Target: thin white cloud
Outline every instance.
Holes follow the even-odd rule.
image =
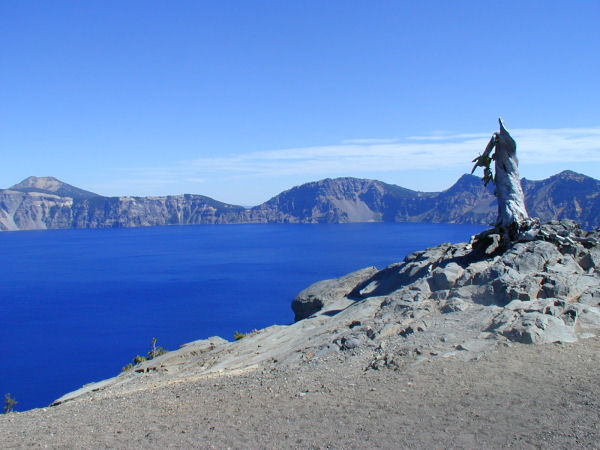
[[[340,142],[343,144],[386,144],[393,143],[399,140],[395,138],[365,138],[363,139],[347,139]]]
[[[512,134],[517,142],[520,161],[541,164],[545,163],[600,162],[600,127],[596,128],[585,128],[577,129],[573,128],[555,129],[516,129]]]
[[[164,183],[184,179],[196,182],[202,182],[213,177],[233,179],[290,175],[299,175],[309,177],[346,175],[414,170],[457,169],[467,172],[471,169],[470,161],[483,151],[492,133],[464,133],[427,136],[413,136],[402,140],[370,139],[347,140],[337,145],[317,146],[256,152],[218,157],[203,157],[188,161],[181,161],[169,167],[145,168],[137,170],[139,177]],[[517,141],[519,158],[523,162],[538,164],[600,162],[600,127],[590,128],[539,129],[515,129],[510,132]],[[132,178],[131,182],[140,183]]]
[[[405,139],[412,141],[439,141],[462,140],[473,139],[489,137],[492,133],[474,133],[452,134],[437,134],[425,136],[410,136]]]

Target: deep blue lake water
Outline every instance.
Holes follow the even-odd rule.
[[[135,355],[147,353],[153,336],[166,349],[175,349],[186,342],[218,335],[231,340],[234,332],[293,322],[290,300],[301,290],[316,281],[340,276],[363,267],[374,265],[380,268],[402,260],[408,253],[448,241],[459,242],[482,230],[481,226],[439,224],[373,223],[368,224],[314,225],[241,225],[189,226],[88,230],[56,230],[0,233],[0,399],[9,391],[18,401],[16,411],[46,406],[58,397],[87,383],[116,375]]]

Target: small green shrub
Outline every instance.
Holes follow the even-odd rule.
[[[6,393],[4,397],[4,405],[3,410],[4,414],[6,414],[12,412],[15,405],[18,403],[15,398],[12,397],[10,393]]]
[[[241,333],[236,330],[234,333],[234,340],[237,341],[243,338],[248,334],[246,333]]]
[[[237,331],[234,332],[234,340],[237,341],[245,337],[253,335],[258,333],[258,329],[254,329],[250,332],[245,333],[241,333]]]
[[[136,365],[148,360],[149,358],[145,356],[137,355],[133,360],[133,364]]]
[[[157,339],[152,337],[152,342],[150,350],[147,352],[147,356],[138,355],[133,359],[133,363],[129,363],[121,369],[124,372],[131,369],[135,366],[145,361],[153,359],[159,356],[169,352],[170,351],[165,349],[161,346],[157,346]]]

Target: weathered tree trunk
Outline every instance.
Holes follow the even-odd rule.
[[[498,202],[498,214],[496,226],[502,229],[504,235],[511,239],[515,238],[519,231],[529,223],[529,217],[526,209],[524,196],[520,181],[516,151],[516,143],[504,126],[503,120],[499,118],[500,131],[493,134],[483,154],[473,160],[475,164],[472,172],[479,166],[484,167],[484,181],[486,185],[492,178],[490,166],[491,160],[495,160],[495,173],[492,179],[496,187],[494,192]],[[491,154],[494,147],[496,152]]]

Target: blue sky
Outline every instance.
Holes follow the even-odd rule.
[[[294,185],[327,177],[352,176],[376,179],[414,189],[433,191],[448,188],[461,174],[471,170],[471,160],[484,148],[501,115],[517,140],[522,176],[537,180],[568,168],[600,179],[600,31],[600,1],[418,1],[237,1],[121,2],[0,2],[0,187],[8,187],[31,175],[51,175],[71,184],[106,195],[154,195],[200,193],[229,203],[255,205]]]

